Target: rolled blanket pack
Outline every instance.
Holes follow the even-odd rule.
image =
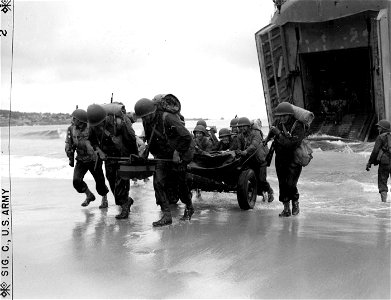
[[[300,107],[296,106],[292,104],[292,107],[294,111],[294,117],[298,120],[309,126],[311,124],[315,117],[313,113],[307,110]]]

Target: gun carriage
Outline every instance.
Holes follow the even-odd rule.
[[[236,155],[234,151],[228,151],[224,152],[214,152],[204,155],[195,155],[194,160],[187,166],[186,175],[188,185],[190,189],[198,189],[208,192],[219,192],[236,193],[239,207],[244,210],[252,209],[254,207],[258,193],[258,185],[255,171],[251,168],[250,163],[252,156],[246,158]],[[125,179],[134,179],[132,178],[142,179],[153,175],[157,163],[160,159],[144,159],[134,155],[128,157],[108,157],[110,159],[119,161],[120,167],[118,172],[119,176]]]

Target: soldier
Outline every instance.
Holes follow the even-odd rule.
[[[193,132],[194,136],[195,148],[195,152],[198,154],[202,154],[206,152],[210,152],[212,150],[213,146],[212,142],[210,140],[207,136],[207,132],[205,127],[202,125],[198,125],[194,128]]]
[[[236,117],[230,121],[230,124],[232,136],[231,150],[237,150],[239,149],[237,137],[238,133],[238,126],[237,128],[238,120],[240,120]]]
[[[263,145],[263,141],[262,136],[258,130],[252,129],[252,125],[249,119],[245,117],[240,117],[237,125],[239,130],[238,141],[239,146],[237,151],[240,155],[245,157],[249,157],[255,152],[254,157],[250,159],[250,163],[254,169],[258,179],[259,188],[258,193],[260,195],[264,195],[262,194],[268,192],[268,202],[272,202],[274,199],[274,192],[267,180],[267,165],[266,158],[268,151],[267,146]]]
[[[231,131],[227,128],[223,128],[219,130],[219,137],[220,141],[217,143],[213,150],[216,151],[223,151],[232,150],[230,149],[232,142],[232,136]]]
[[[137,116],[142,118],[146,137],[148,144],[149,150],[158,161],[153,179],[156,201],[161,207],[163,214],[161,219],[152,223],[155,227],[168,225],[172,223],[172,218],[170,208],[170,198],[172,195],[167,191],[178,189],[178,194],[180,199],[186,206],[182,220],[190,220],[194,212],[190,191],[186,182],[186,168],[188,163],[192,160],[194,153],[194,142],[189,131],[185,127],[182,121],[177,114],[159,110],[158,111],[152,99],[141,98],[135,105],[135,112]]]
[[[295,119],[292,105],[287,102],[282,102],[275,108],[275,121],[273,125],[270,129],[269,137],[274,138],[275,158],[275,166],[279,184],[279,201],[283,203],[284,207],[283,211],[278,215],[282,217],[288,217],[292,214],[296,216],[299,212],[299,195],[297,187],[297,183],[302,170],[302,166],[294,162],[294,153],[297,148],[305,137],[305,128],[303,123]],[[292,201],[292,213],[290,207],[290,201]]]
[[[128,157],[132,154],[138,155],[138,150],[134,131],[129,120],[125,116],[120,123],[112,121],[113,116],[107,116],[105,109],[101,106],[97,104],[92,104],[87,109],[87,116],[91,129],[91,143],[100,159],[105,161],[105,165],[106,177],[109,182],[110,188],[114,196],[116,205],[121,206],[121,212],[115,217],[118,219],[126,219],[129,215],[130,208],[134,201],[129,195],[130,181],[120,178],[117,174],[119,167],[118,161],[109,158],[112,157]],[[102,206],[107,207],[107,200],[105,204],[102,201]]]
[[[100,161],[96,162],[96,156],[93,148],[89,140],[89,127],[87,123],[87,112],[81,109],[76,109],[72,114],[72,124],[68,129],[65,144],[65,150],[68,157],[70,166],[74,168],[73,181],[73,185],[77,192],[86,194],[86,199],[81,205],[84,207],[89,205],[89,203],[95,200],[95,195],[91,192],[83,179],[86,173],[90,171],[96,183],[96,190],[102,197],[102,202],[107,200],[108,189],[105,183],[104,175],[102,169],[102,162]],[[77,154],[76,159],[76,166],[74,166],[74,154],[75,150]]]
[[[210,140],[212,144],[212,146],[215,146],[218,142],[218,140],[215,134],[217,133],[217,131],[216,126],[210,126],[210,128],[208,131],[207,126],[208,128],[206,121],[202,119],[201,118],[198,122],[197,120],[196,126],[201,125],[205,127],[206,131],[206,135]]]
[[[380,120],[376,125],[380,134],[377,138],[373,149],[366,167],[366,170],[369,171],[372,165],[379,165],[378,172],[378,189],[381,196],[381,202],[387,202],[387,195],[388,191],[387,182],[389,177],[391,173],[391,152],[390,154],[391,146],[391,126],[389,121],[385,120]]]

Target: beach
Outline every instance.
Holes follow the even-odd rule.
[[[238,207],[234,195],[203,193],[202,199],[195,200],[196,212],[190,222],[182,222],[178,220],[183,211],[183,204],[173,207],[174,215],[173,225],[161,228],[152,228],[151,223],[159,217],[159,210],[154,201],[152,183],[144,183],[131,187],[135,202],[128,220],[115,220],[118,209],[113,203],[112,194],[109,198],[110,206],[107,210],[99,210],[97,200],[84,209],[79,205],[84,198],[73,190],[70,180],[45,180],[44,185],[42,181],[35,179],[13,179],[13,212],[14,286],[14,298],[307,298],[390,299],[390,221],[386,219],[341,215],[303,210],[297,217],[281,218],[277,216],[281,205],[276,202],[270,203],[259,202],[253,210],[241,211]]]
[[[178,221],[184,210],[184,204],[172,205],[173,225],[154,229],[151,224],[160,217],[160,209],[155,203],[152,181],[131,183],[131,195],[135,201],[128,220],[118,220],[114,218],[118,211],[112,193],[108,194],[110,208],[102,210],[98,208],[100,200],[90,175],[86,176],[86,182],[98,198],[87,207],[80,207],[86,195],[77,193],[72,186],[72,171],[63,152],[63,129],[18,128],[11,142],[14,147],[25,143],[28,147],[16,149],[11,156],[11,186],[13,269],[13,296],[18,299],[67,298],[77,299],[92,298],[157,298],[161,299],[204,298],[321,299],[390,299],[390,238],[390,200],[382,204],[377,189],[377,167],[373,167],[369,173],[364,170],[373,143],[320,142],[311,144],[315,150],[313,161],[303,170],[299,183],[301,213],[296,217],[278,218],[282,205],[278,201],[278,184],[273,164],[268,170],[268,179],[276,193],[274,202],[266,203],[259,196],[253,210],[244,211],[239,208],[235,193],[213,193],[201,192],[201,197],[192,196],[196,210],[190,222]],[[8,178],[2,176],[2,182],[6,183]]]

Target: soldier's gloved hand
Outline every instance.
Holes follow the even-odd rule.
[[[366,167],[366,171],[370,171],[371,165],[371,163],[367,163]]]
[[[69,159],[69,166],[74,167],[74,160],[73,159]]]
[[[271,126],[270,131],[275,135],[279,135],[281,132],[277,127],[273,126]]]
[[[246,156],[247,155],[247,151],[245,150],[240,152],[242,153],[239,155],[243,156]]]
[[[175,150],[173,154],[173,159],[172,157],[173,162],[179,164],[181,161],[179,152]]]
[[[101,150],[99,149],[95,151],[97,152],[96,153],[98,157],[102,160],[106,160],[107,159],[107,155]]]

